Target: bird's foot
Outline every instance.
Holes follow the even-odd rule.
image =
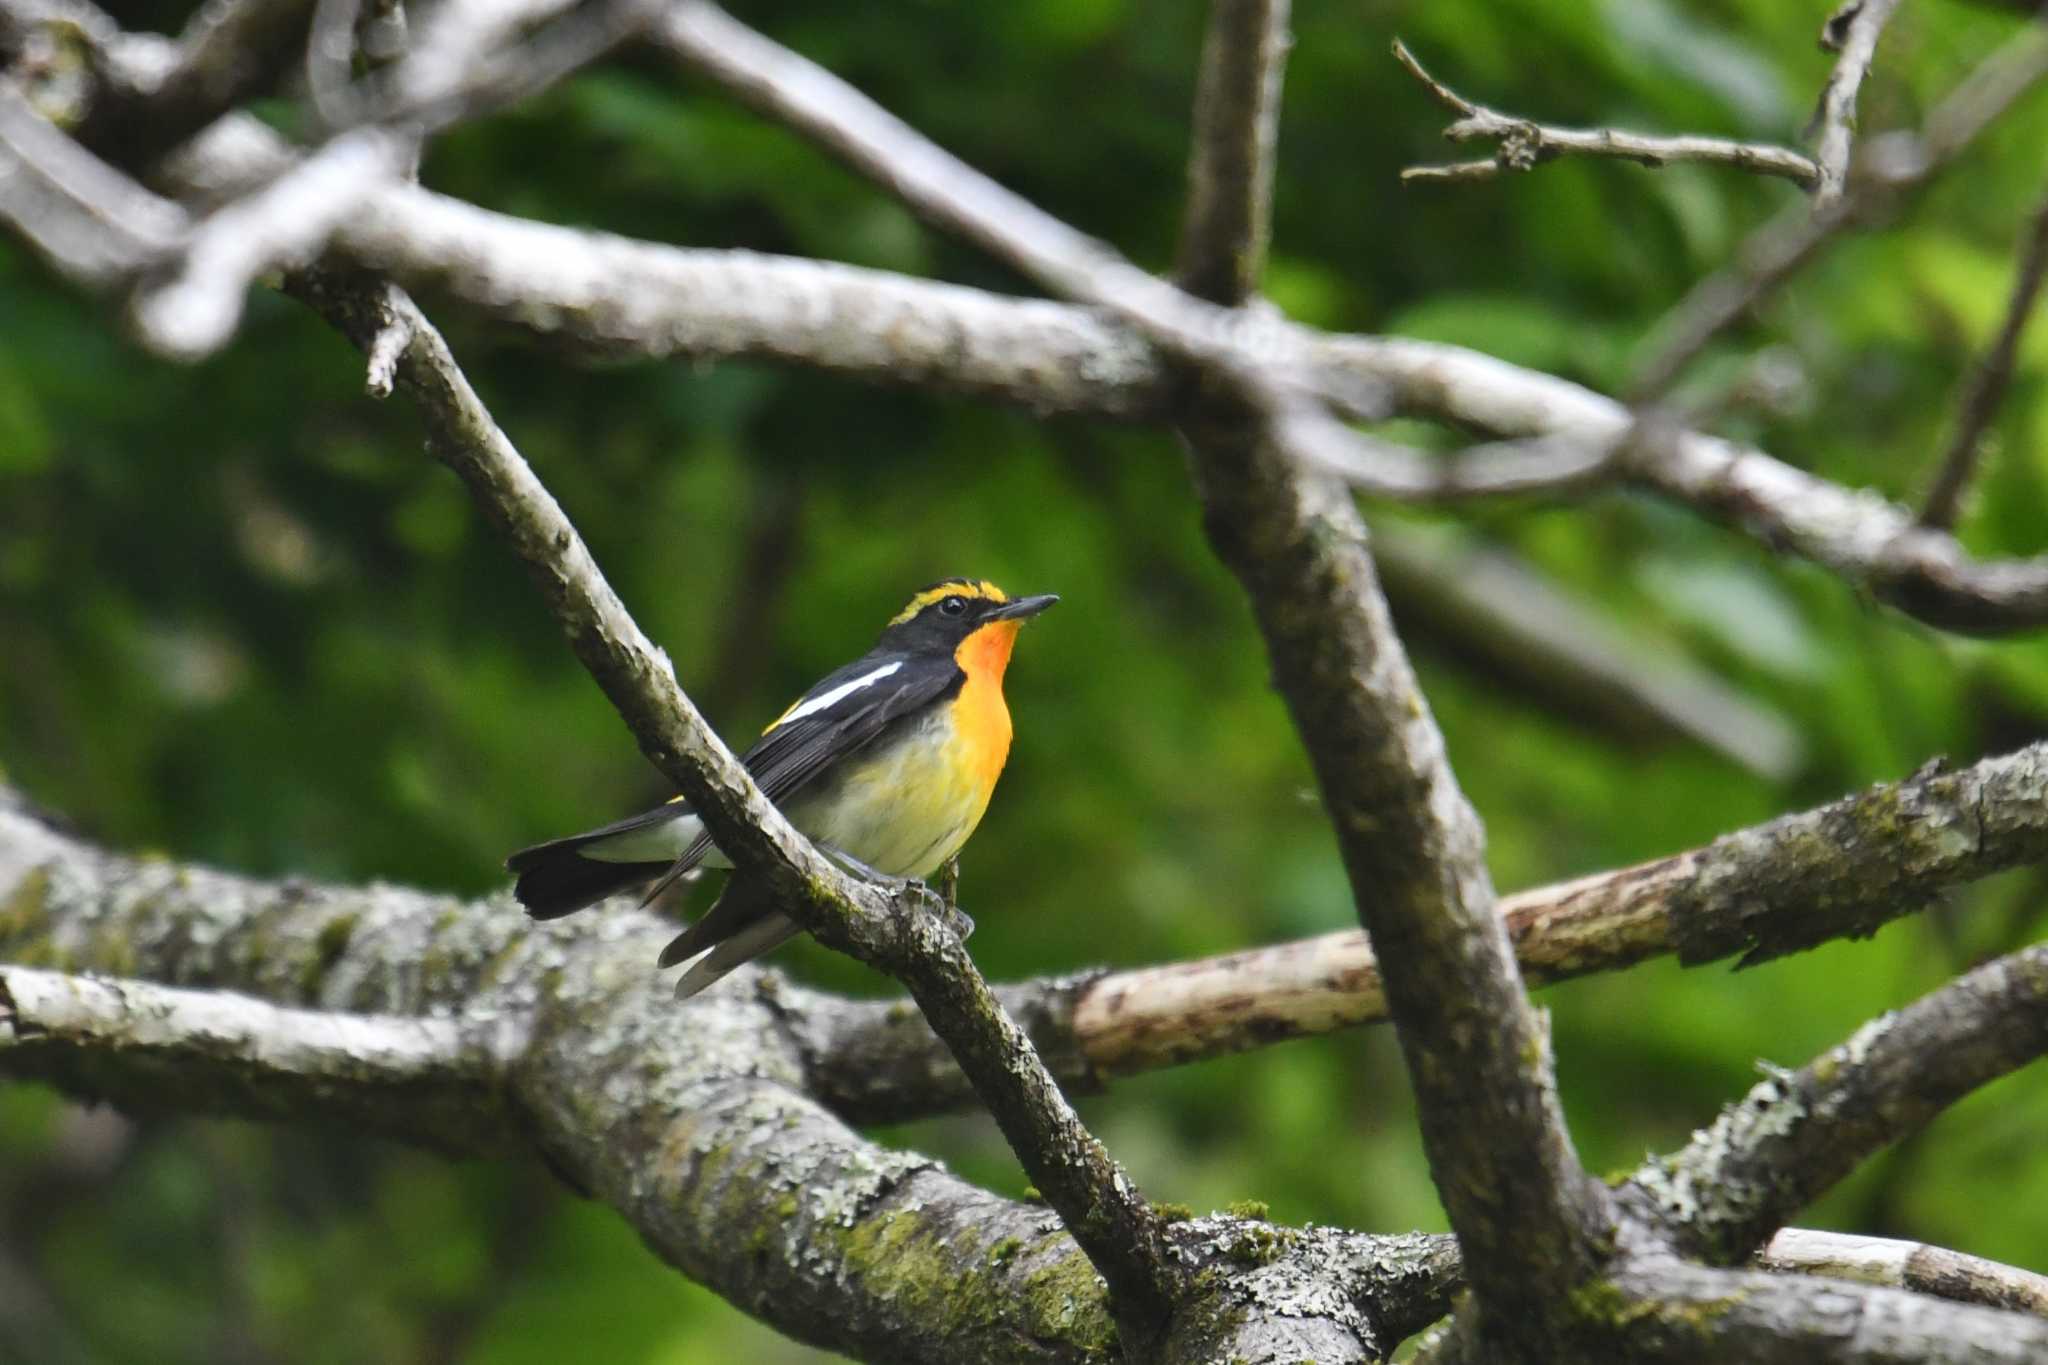
[[[938,887],[922,879],[901,877],[883,872],[841,848],[820,844],[821,851],[844,870],[875,885],[894,897],[910,897],[935,914],[964,942],[975,930],[974,919],[959,908],[954,900],[958,882],[957,862],[951,859],[941,870]]]
[[[841,848],[831,845],[819,844],[821,851],[846,872],[876,885],[894,895],[900,895],[914,886],[925,886],[921,881],[885,873]]]

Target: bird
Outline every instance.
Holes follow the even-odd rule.
[[[954,858],[982,819],[1011,747],[1012,722],[1001,686],[1020,626],[1060,600],[1052,594],[1012,598],[986,579],[944,578],[913,593],[867,653],[822,678],[778,716],[741,758],[757,783],[795,827],[848,870],[884,881],[926,878]],[[731,868],[683,797],[592,830],[523,848],[506,859],[516,898],[536,921],[563,917],[641,883],[652,883],[643,905],[695,867]],[[675,987],[678,1000],[695,995],[746,961],[767,953],[800,931],[775,905],[762,879],[735,872],[710,910],[665,947],[658,966],[689,965]]]

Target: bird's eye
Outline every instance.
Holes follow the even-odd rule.
[[[958,596],[948,596],[940,601],[940,611],[945,615],[951,617],[959,617],[965,613],[968,605],[965,598]]]

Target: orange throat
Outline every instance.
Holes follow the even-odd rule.
[[[1005,765],[1012,734],[1011,720],[1000,688],[1021,622],[1016,620],[1001,620],[988,623],[968,636],[955,650],[955,660],[967,676],[954,710],[956,742],[965,750],[959,755],[977,782],[990,789]]]
[[[993,621],[977,629],[957,646],[954,657],[971,683],[1000,687],[1021,623],[1012,619]]]

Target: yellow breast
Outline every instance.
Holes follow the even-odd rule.
[[[847,761],[831,780],[792,799],[786,813],[809,838],[848,852],[879,871],[894,876],[927,877],[958,852],[981,820],[1009,753],[1013,729],[1000,684],[1017,622],[997,622],[969,637],[955,654],[967,677],[958,694],[884,747]]]

